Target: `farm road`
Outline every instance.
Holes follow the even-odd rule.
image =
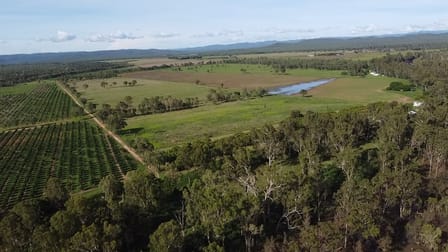
[[[58,85],[64,92],[68,94],[75,103],[82,108],[83,108],[84,112],[96,122],[106,133],[112,137],[125,149],[130,153],[133,158],[139,162],[144,165],[145,163],[143,159],[133,148],[128,145],[117,135],[106,127],[106,125],[93,115],[93,114],[86,110],[73,94],[62,85],[59,82]]]

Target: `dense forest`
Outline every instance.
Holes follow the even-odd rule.
[[[110,63],[106,62],[84,61],[86,62],[60,63],[32,64],[4,65],[0,65],[0,87],[5,86],[11,86],[20,83],[53,78],[61,78],[63,79],[77,77],[92,78],[102,78],[113,77],[118,73],[115,69],[122,68],[129,65],[126,63]]]
[[[386,56],[369,60],[333,59],[307,59],[291,57],[278,58],[270,57],[234,57],[224,60],[225,63],[260,64],[272,66],[278,73],[285,73],[287,69],[306,69],[310,68],[324,70],[340,70],[343,74],[347,74],[355,76],[365,76],[371,71],[377,72],[386,76],[407,79],[416,85],[425,89],[433,85],[438,81],[448,81],[448,64],[447,60],[448,55],[448,51],[422,51],[418,52],[412,52],[391,54],[387,54]]]
[[[249,52],[276,52],[299,51],[341,50],[366,49],[385,50],[387,51],[392,49],[399,50],[418,50],[431,49],[446,48],[448,35],[446,32],[440,32],[438,33],[404,34],[399,35],[383,36],[355,37],[331,38],[320,38],[286,42],[281,42],[261,48],[261,50],[253,49],[245,50]]]
[[[326,113],[292,111],[291,116],[278,125],[265,125],[251,131],[215,141],[203,139],[167,150],[155,150],[151,144],[141,140],[133,144],[158,173],[141,170],[129,172],[122,182],[110,176],[103,179],[100,184],[101,193],[90,196],[70,195],[58,179],[49,179],[42,198],[25,201],[4,212],[0,224],[0,245],[6,251],[66,251],[75,247],[82,251],[244,251],[354,251],[401,250],[411,246],[429,250],[443,250],[448,248],[447,208],[448,116],[448,84],[445,80],[446,70],[442,55],[430,53],[410,56],[390,56],[367,63],[381,73],[408,78],[426,90],[424,104],[418,108],[398,103],[377,103],[338,112]]]

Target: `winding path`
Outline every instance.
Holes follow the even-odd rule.
[[[142,157],[131,147],[127,144],[117,135],[106,127],[106,125],[97,118],[85,108],[69,90],[67,90],[65,86],[58,82],[58,86],[66,93],[67,93],[75,103],[83,109],[86,114],[94,120],[97,125],[103,129],[106,133],[112,137],[125,149],[130,153],[133,158],[142,164],[145,165],[145,163]]]

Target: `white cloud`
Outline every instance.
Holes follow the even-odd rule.
[[[57,32],[56,36],[50,38],[49,40],[53,42],[63,42],[70,41],[76,39],[76,35],[68,33],[69,32],[61,31],[57,31]]]
[[[162,38],[160,39],[168,38],[172,38],[180,36],[180,34],[178,33],[169,33],[162,32],[152,35],[153,38]]]
[[[39,42],[50,41],[56,43],[71,41],[76,39],[76,35],[63,31],[57,31],[56,35],[53,36],[49,38],[38,38],[35,40]]]
[[[299,29],[281,28],[271,28],[266,30],[267,32],[277,34],[305,34],[314,33],[317,32],[313,29]]]
[[[206,33],[194,34],[190,37],[197,38],[209,38],[216,37],[217,35],[216,33],[210,32],[204,32]]]
[[[413,32],[425,30],[425,27],[420,25],[408,25],[407,27],[406,25],[405,31],[408,32]]]
[[[142,38],[142,36],[135,36],[130,33],[126,33],[119,31],[118,31],[113,34],[111,34],[111,37],[114,39],[127,39],[131,40],[138,39]]]
[[[376,25],[372,24],[364,26],[358,26],[352,29],[351,33],[354,34],[360,34],[373,33],[378,31],[379,29]]]
[[[412,24],[405,27],[405,31],[408,32],[427,31],[433,31],[444,30],[448,30],[448,21],[437,21],[439,22],[430,23],[432,24],[418,25]]]
[[[241,30],[223,30],[219,32],[207,32],[198,34],[194,34],[190,37],[197,38],[206,38],[223,37],[228,38],[242,37],[244,36],[244,32]]]
[[[95,34],[86,39],[89,42],[106,42],[110,43],[114,42],[118,40],[134,40],[143,38],[143,36],[134,36],[134,35],[130,33],[120,32],[122,31],[117,31],[117,32],[109,34]]]
[[[88,38],[87,39],[88,42],[111,42],[115,41],[108,35],[102,34],[95,34],[93,35]]]

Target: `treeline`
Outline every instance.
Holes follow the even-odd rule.
[[[448,150],[447,102],[448,86],[437,84],[430,88],[423,106],[418,109],[417,114],[409,113],[413,108],[399,103],[379,103],[334,113],[292,112],[290,117],[277,126],[266,125],[247,133],[243,133],[215,141],[204,139],[167,150],[155,150],[148,141],[140,140],[133,143],[153,166],[165,175],[159,179],[145,170],[130,172],[121,183],[108,176],[100,183],[101,195],[88,197],[78,195],[68,196],[55,181],[49,181],[42,200],[22,202],[3,215],[0,224],[0,241],[2,248],[25,250],[62,250],[75,247],[99,251],[179,251],[339,251],[393,251],[414,248],[438,251],[448,248],[447,178]]]
[[[154,96],[156,97],[144,98],[143,100],[138,106],[139,113],[143,115],[148,114],[162,113],[174,111],[178,110],[189,109],[199,106],[200,102],[198,97],[192,98],[187,97],[183,99],[181,98],[177,98],[170,96],[165,97],[163,96]]]
[[[376,59],[372,59],[370,63],[371,68],[377,72],[387,76],[408,79],[414,84],[426,90],[426,89],[440,81],[444,82],[448,80],[448,64],[447,60],[448,55],[448,51],[430,51],[426,52],[421,52],[413,53],[388,55],[384,57]]]
[[[163,96],[156,96],[148,98],[144,98],[142,102],[135,107],[132,96],[126,96],[123,101],[119,101],[114,108],[109,104],[102,104],[100,109],[98,109],[96,104],[89,102],[85,98],[81,98],[81,101],[90,112],[94,112],[98,117],[110,127],[115,130],[121,129],[127,126],[126,119],[134,116],[169,112],[197,107],[200,105],[200,101],[198,97],[192,98],[177,98],[170,96],[165,97]]]
[[[228,59],[224,60],[225,63],[240,64],[260,64],[265,65],[272,66],[275,71],[284,73],[288,69],[306,69],[311,68],[321,70],[336,70],[347,71],[347,73],[353,76],[366,76],[369,72],[369,66],[367,61],[358,61],[342,59],[305,59],[293,57],[282,58],[266,57],[262,57],[254,58],[256,57],[246,58],[235,57]]]
[[[222,88],[218,88],[220,89],[210,89],[208,94],[207,95],[207,99],[208,101],[216,103],[229,102],[240,100],[248,99],[258,97],[262,97],[268,94],[268,92],[266,89],[262,88],[253,89],[249,90],[250,89],[244,88],[241,92],[239,91],[232,91]]]
[[[239,58],[235,57],[225,60],[226,63],[251,64],[261,64],[271,66],[277,72],[285,73],[287,69],[306,69],[310,68],[322,70],[340,70],[344,74],[348,74],[354,76],[365,76],[371,71],[373,71],[386,76],[410,80],[416,86],[426,89],[439,81],[444,81],[448,80],[448,60],[448,51],[439,50],[437,51],[423,51],[392,54],[366,61],[360,60],[338,59],[305,59],[289,57],[281,58],[265,57]]]
[[[61,63],[28,64],[10,65],[0,65],[0,86],[11,86],[20,83],[53,78],[66,78],[66,76],[74,75],[83,73],[83,75],[95,74],[94,72],[105,70],[114,71],[110,69],[122,68],[128,65],[125,63],[120,63],[98,62],[89,61],[87,62]]]

